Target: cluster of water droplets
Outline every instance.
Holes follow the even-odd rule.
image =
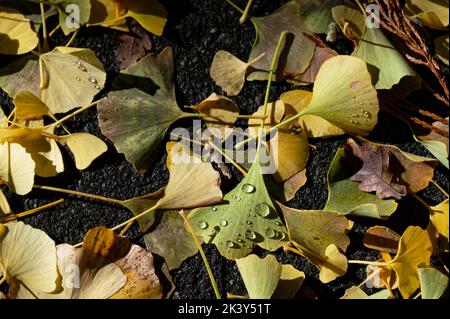
[[[353,113],[351,114],[352,118],[349,121],[350,123],[355,125],[359,125],[360,123],[358,120],[360,117],[369,119],[372,118],[372,114],[368,111],[363,109],[360,109],[359,113]],[[364,102],[360,102],[360,106],[364,106]],[[353,99],[356,99],[356,95],[355,96],[354,94]],[[369,105],[372,105],[372,102],[369,102]]]
[[[95,89],[100,90],[101,88],[99,84],[98,85],[98,80],[89,73],[88,70],[81,60],[77,60],[79,61],[72,63],[75,65],[77,65],[78,69],[83,72],[87,72],[87,80],[94,85]],[[80,76],[76,76],[75,79],[77,81],[81,81],[81,77]]]

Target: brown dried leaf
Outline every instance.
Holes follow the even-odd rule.
[[[116,59],[121,69],[124,69],[131,65],[135,63],[145,55],[147,51],[151,50],[152,45],[151,41],[145,29],[138,24],[137,22],[133,21],[130,26],[130,33],[124,33],[118,36],[121,43],[118,49]]]

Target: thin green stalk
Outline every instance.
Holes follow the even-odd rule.
[[[430,181],[434,184],[432,185],[435,185],[448,199],[449,197],[449,195],[446,190],[435,181],[433,180]]]
[[[232,1],[230,0],[226,0],[226,2],[230,5],[236,10],[240,12],[242,15],[244,12],[244,10],[243,10],[236,4]]]
[[[157,203],[156,205],[131,218],[120,224],[119,224],[112,228],[110,228],[114,231],[126,226],[131,222],[135,221],[149,213],[157,209],[158,205]]]
[[[416,194],[411,192],[410,194],[420,203],[426,208],[430,211],[431,211],[431,208],[429,204],[427,203],[420,197]]]
[[[246,23],[245,22],[247,18],[251,7],[253,2],[253,0],[248,0],[247,4],[241,17],[239,20],[240,24]]]
[[[384,262],[371,261],[359,260],[348,260],[348,263],[351,264],[358,264],[367,265],[378,266],[382,267],[386,266],[386,263]]]
[[[77,30],[74,32],[73,33],[71,37],[65,46],[68,47],[70,47],[74,41],[78,33],[78,30]]]
[[[206,268],[213,288],[217,299],[221,299],[221,296],[216,282],[214,276],[202,247],[200,242],[195,234],[195,233],[186,216],[183,210],[179,212],[185,223],[187,229],[190,233],[191,234],[196,245],[200,253]]]
[[[69,119],[83,112],[89,108],[96,105],[97,104],[102,100],[106,98],[103,98],[86,105],[71,113],[59,120],[46,126],[47,127],[55,127],[58,125],[59,125]]]
[[[212,117],[210,114],[198,113],[184,113],[182,116],[182,118],[205,118]],[[258,115],[243,115],[239,114],[237,115],[233,115],[234,118],[239,119],[266,119],[267,117],[268,116]]]
[[[122,205],[123,201],[116,199],[105,197],[98,195],[90,194],[77,191],[59,188],[48,186],[38,185],[34,185],[33,188],[38,189],[44,190],[61,193],[64,193],[81,197],[84,197],[110,203]]]
[[[45,16],[45,11],[44,4],[41,0],[40,5],[40,9],[42,26],[43,34],[43,50],[46,51],[48,50],[48,38],[46,21]]]

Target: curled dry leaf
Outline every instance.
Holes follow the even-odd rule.
[[[352,166],[345,164],[345,160],[349,159],[345,155],[344,148],[339,148],[331,164],[327,174],[328,190],[328,199],[326,204],[324,210],[337,212],[346,215],[348,214],[375,218],[382,219],[387,219],[397,208],[398,204],[393,199],[384,200],[373,194],[362,192],[359,188],[359,183],[348,179],[355,172],[348,169]]]
[[[38,36],[32,28],[29,20],[18,10],[8,7],[0,6],[0,54],[17,55],[26,53],[34,49],[38,44]]]
[[[210,70],[210,75],[214,82],[225,91],[227,95],[232,96],[238,95],[245,83],[246,74],[249,67],[263,57],[264,53],[248,62],[244,62],[239,59],[227,51],[219,50],[215,55]]]
[[[362,160],[362,168],[349,179],[360,182],[359,189],[366,192],[370,192],[375,191],[378,197],[383,198],[387,198],[392,197],[398,199],[406,195],[407,190],[415,193],[427,187],[434,175],[434,167],[438,164],[435,160],[403,152],[395,146],[378,144],[367,141],[363,141],[360,145],[352,139],[348,139],[346,147],[347,150]]]
[[[4,276],[9,285],[10,289],[9,293],[16,298],[24,298],[31,294],[35,295],[44,292],[53,292],[59,288],[57,282],[59,276],[57,268],[56,248],[54,242],[47,234],[40,230],[34,228],[20,221],[0,225],[0,275]]]
[[[383,252],[391,253],[396,255],[400,239],[400,235],[399,235],[393,231],[386,227],[379,226],[375,226],[368,229],[365,234],[363,240],[363,244],[368,248],[377,250]]]
[[[349,222],[345,217],[335,213],[323,211],[314,211],[298,210],[279,204],[284,215],[289,233],[289,239],[293,242],[301,249],[304,254],[320,271],[319,277],[322,282],[327,283],[346,273],[347,269],[347,258],[341,252],[345,252],[350,242],[346,234],[348,228]]]

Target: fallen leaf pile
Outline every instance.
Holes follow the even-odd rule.
[[[184,261],[200,252],[217,297],[261,299],[305,297],[305,272],[276,259],[280,251],[303,258],[317,269],[317,279],[325,285],[345,275],[350,267],[366,266],[366,280],[346,290],[341,299],[442,298],[448,286],[448,267],[442,260],[449,250],[449,216],[448,195],[433,179],[438,165],[448,169],[448,105],[441,106],[447,92],[433,92],[424,111],[413,104],[409,94],[434,90],[415,66],[419,52],[403,51],[415,46],[400,36],[396,38],[385,33],[389,26],[369,27],[363,6],[339,1],[290,0],[268,16],[248,16],[256,35],[248,57],[237,57],[223,49],[214,53],[208,74],[222,92],[213,92],[205,99],[198,98],[193,105],[182,105],[176,93],[176,72],[183,67],[175,64],[171,46],[154,53],[151,36],[162,36],[168,15],[158,0],[51,0],[43,2],[4,0],[0,6],[0,55],[18,56],[0,70],[0,88],[10,97],[13,107],[0,109],[0,186],[0,255],[0,299],[150,299],[171,298],[175,288],[170,272],[181,267]],[[56,243],[48,234],[17,219],[58,205],[62,200],[16,214],[7,203],[11,192],[23,197],[35,188],[86,197],[124,207],[134,216],[110,229],[100,225],[89,230],[81,243]],[[84,170],[108,151],[106,138],[140,174],[151,169],[164,152],[169,175],[168,183],[153,193],[121,200],[34,184],[36,180],[56,176],[65,170],[64,150],[70,150],[76,170]],[[294,207],[291,201],[302,187],[308,187],[309,165],[314,142],[343,135],[348,140],[338,149],[322,179],[327,182],[327,201],[320,209],[310,210]],[[116,29],[120,42],[115,59],[121,70],[112,80],[94,50],[70,46],[79,33],[92,26]],[[411,137],[430,151],[430,158],[409,153],[394,145],[371,140],[384,112],[396,115],[411,127]],[[214,244],[221,256],[235,262],[247,292],[243,297],[219,290],[202,246]],[[408,25],[420,22],[423,28],[448,31],[448,1],[406,1],[403,10]],[[426,229],[409,222],[399,234],[385,224],[407,197],[415,199],[430,212]],[[244,107],[233,100],[250,81],[268,81],[264,103],[251,114],[239,114]],[[96,105],[101,134],[69,131],[63,123]],[[434,54],[424,66],[435,69],[448,63],[448,34],[434,37]],[[363,245],[379,257],[375,260],[350,260],[347,250],[351,244]],[[422,200],[421,192],[436,185],[448,198],[433,207]],[[354,223],[363,218],[375,222],[356,243],[350,241]],[[270,102],[270,87],[284,81],[292,88]],[[131,242],[126,233],[137,222],[145,248]],[[353,45],[351,55],[339,54],[334,43],[337,37]],[[54,46],[51,36],[58,31],[71,38],[66,46]],[[69,25],[71,4],[79,8],[78,25]],[[203,121],[198,131],[190,132],[189,120]],[[225,191],[221,184],[224,177],[234,184]],[[230,172],[231,165],[240,176],[237,182]],[[247,9],[240,21],[245,24]],[[244,134],[237,129],[248,126]],[[201,134],[200,141],[190,135]]]

